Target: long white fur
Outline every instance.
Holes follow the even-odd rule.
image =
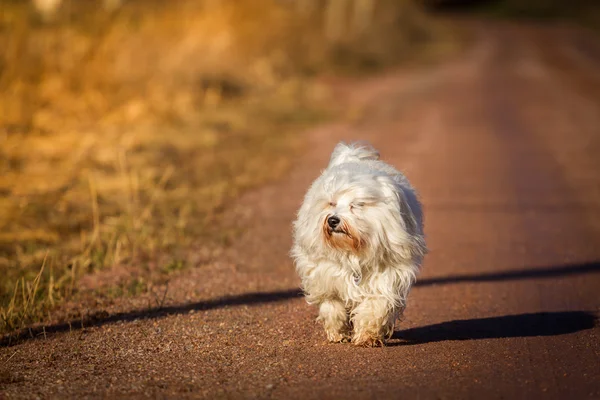
[[[291,252],[307,301],[319,306],[319,319],[323,322],[329,341],[336,342],[349,340],[358,345],[374,346],[380,344],[393,333],[395,321],[404,309],[409,291],[415,279],[426,251],[423,229],[422,208],[415,191],[405,176],[391,166],[379,160],[379,153],[368,145],[338,143],[334,150],[328,166],[309,188],[294,224],[294,242]],[[326,219],[333,215],[338,216],[352,234],[332,233],[326,229]],[[353,243],[362,243],[351,248],[336,243]]]

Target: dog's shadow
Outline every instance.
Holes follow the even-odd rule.
[[[506,338],[515,337],[551,336],[572,333],[593,328],[596,324],[597,318],[594,314],[582,311],[566,311],[564,312],[549,312],[513,315],[478,319],[456,320],[436,324],[396,331],[392,337],[392,341],[388,342],[388,346],[403,346],[445,341],[451,341]]]

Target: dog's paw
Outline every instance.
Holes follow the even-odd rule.
[[[347,343],[351,341],[351,339],[349,335],[343,332],[338,332],[328,331],[327,334],[328,341],[331,343]]]
[[[362,347],[385,347],[385,341],[380,337],[376,337],[368,335],[359,335],[361,336],[356,336],[352,339],[352,343],[357,346]]]

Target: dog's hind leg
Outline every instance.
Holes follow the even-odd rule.
[[[334,343],[341,342],[350,341],[350,330],[348,322],[348,313],[343,303],[338,300],[326,300],[320,304],[319,315],[318,320],[322,321],[329,341]]]

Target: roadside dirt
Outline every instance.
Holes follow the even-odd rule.
[[[203,263],[170,283],[165,300],[154,305],[134,300],[114,305],[93,319],[48,327],[0,347],[0,398],[130,397],[205,398],[600,398],[600,329],[597,324],[600,302],[600,46],[587,33],[567,28],[484,23],[478,25],[474,44],[462,57],[435,67],[399,71],[336,89],[336,98],[349,110],[347,120],[321,127],[307,134],[310,148],[285,179],[245,195],[225,219],[245,232],[227,251],[208,264]],[[429,253],[417,286],[413,289],[405,317],[387,348],[365,349],[345,344],[327,345],[322,328],[314,322],[317,313],[299,295],[297,278],[287,254],[291,243],[290,224],[309,184],[316,177],[338,140],[369,140],[387,160],[406,172],[424,201]]]

